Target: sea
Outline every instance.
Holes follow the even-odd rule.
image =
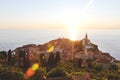
[[[31,44],[43,44],[50,41],[51,40],[53,40],[59,38],[70,38],[71,34],[71,32],[70,31],[66,29],[65,30],[59,29],[61,30],[57,29],[47,29],[31,30],[17,30],[19,29],[15,30],[16,29],[12,30],[8,29],[6,30],[0,30],[0,51],[6,50],[4,51],[6,51],[10,49],[13,50],[18,47],[20,47],[24,45]],[[120,30],[114,29],[91,29],[89,30],[78,30],[77,33],[76,38],[77,36],[77,40],[80,40],[84,38],[86,33],[88,34],[88,37],[91,41],[93,43],[99,46],[97,47],[103,52],[110,53],[110,55],[114,57],[119,60],[120,60]]]

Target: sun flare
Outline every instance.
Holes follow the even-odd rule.
[[[74,41],[77,40],[77,34],[78,26],[77,28],[78,24],[79,23],[73,22],[71,22],[69,28],[70,26],[70,32],[71,36],[70,34],[70,39]]]
[[[84,8],[80,10],[72,9],[64,9],[62,12],[61,10],[62,14],[61,13],[62,17],[63,18],[65,19],[61,19],[62,21],[66,23],[70,32],[69,34],[71,35],[69,36],[71,40],[75,41],[76,39],[77,41],[78,30],[80,29],[84,29],[84,27],[89,19],[88,18],[87,16],[86,18],[87,12],[89,8],[93,3],[95,0],[89,0],[85,7]]]
[[[76,30],[74,28],[71,32],[71,36],[70,39],[74,41],[77,40],[76,34]]]

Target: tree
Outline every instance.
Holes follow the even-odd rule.
[[[60,53],[58,52],[56,52],[55,60],[53,61],[55,61],[55,65],[61,60]]]
[[[28,62],[26,58],[26,54],[25,49],[22,53],[23,61],[23,65],[24,63],[23,68],[26,72],[27,67],[28,68],[29,67]]]
[[[92,65],[93,60],[89,59],[87,59],[88,68],[93,68],[93,63]]]
[[[78,68],[81,68],[82,63],[82,59],[80,58],[78,61]]]
[[[49,65],[47,66],[54,66],[54,53],[51,52],[49,56],[47,64]]]
[[[11,63],[12,54],[10,53],[12,53],[10,49],[8,52],[8,65],[12,64]]]
[[[116,64],[111,64],[109,68],[109,70],[118,71],[119,68],[118,67]]]
[[[97,64],[96,64],[93,66],[95,70],[99,72],[103,70],[104,69],[103,65]]]
[[[0,51],[0,54],[3,55],[4,59],[8,58],[7,57],[7,52],[5,51]]]
[[[44,54],[42,54],[44,53],[40,54],[40,63],[42,67],[45,67],[46,65],[46,58]]]
[[[18,53],[18,57],[19,59],[18,64],[19,62],[19,67],[23,68],[25,70],[29,67],[28,62],[26,58],[26,54],[25,50],[20,50]]]

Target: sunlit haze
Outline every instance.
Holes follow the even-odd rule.
[[[80,24],[79,26],[78,24],[78,28],[100,28],[119,28],[120,24],[119,22],[120,20],[120,4],[119,6],[120,0],[34,0],[1,0],[0,3],[0,29],[43,29],[41,28],[48,29],[65,29],[71,25],[67,23],[71,23],[69,22]]]
[[[77,79],[84,80],[96,80],[100,79],[105,80],[120,80],[120,22],[120,0],[0,0],[0,80],[57,80],[79,80]]]

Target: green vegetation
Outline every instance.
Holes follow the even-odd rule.
[[[33,76],[31,76],[29,80],[44,80],[43,76],[47,76],[47,74],[45,68],[39,68]]]
[[[49,53],[50,56],[49,56],[47,61],[44,53],[39,55],[40,62],[39,60],[40,67],[35,71],[35,72],[32,76],[28,77],[26,76],[26,72],[29,67],[29,63],[25,54],[25,51],[19,51],[18,56],[18,57],[23,59],[23,65],[20,64],[18,59],[18,65],[15,64],[17,63],[16,56],[15,58],[13,54],[12,56],[10,49],[8,52],[8,56],[6,55],[7,53],[5,52],[0,52],[0,58],[2,62],[0,66],[0,80],[44,80],[44,77],[49,78],[60,77],[64,77],[81,76],[85,76],[85,75],[88,69],[89,70],[91,75],[91,80],[120,80],[120,63],[118,64],[112,64],[107,67],[105,67],[101,64],[92,64],[93,60],[88,59],[87,61],[86,59],[87,65],[88,66],[82,66],[83,59],[79,59],[74,61],[62,61],[60,57],[60,53],[59,52],[53,53]],[[6,67],[3,67],[4,66]]]
[[[15,79],[20,80],[24,80],[24,75],[23,71],[19,68],[17,67],[12,66],[4,68],[0,67],[0,79],[3,80],[17,80]]]
[[[88,70],[89,69],[91,74],[91,78],[94,80],[120,80],[120,71],[119,73],[120,68],[116,70],[116,67],[115,70],[112,65],[111,68],[107,69],[105,68],[101,65],[93,65],[93,67],[91,68],[85,67],[85,68],[83,67],[79,68],[74,66],[71,62],[66,62],[60,61],[57,65],[53,67],[48,71],[45,69],[47,69],[47,65],[46,67],[39,67],[39,68],[35,73],[34,75],[27,79],[28,80],[44,80],[43,77],[44,76],[49,77],[47,78],[60,77],[66,77],[77,76],[81,76],[79,75],[84,76],[86,74],[86,70]],[[25,75],[25,73],[22,68],[13,66],[9,66],[4,68],[1,66],[0,67],[0,79],[3,80],[26,80]],[[113,69],[111,69],[112,67]]]

